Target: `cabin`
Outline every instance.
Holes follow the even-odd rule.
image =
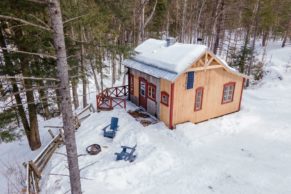
[[[184,44],[176,42],[174,38],[167,38],[166,40],[148,39],[134,49],[134,53],[130,58],[123,61],[123,65],[128,68],[129,100],[139,106],[165,123],[169,128],[173,129],[178,124],[186,122],[197,123],[239,111],[240,109],[244,83],[247,76],[240,73],[227,65],[227,63],[214,54],[203,45],[195,44]]]

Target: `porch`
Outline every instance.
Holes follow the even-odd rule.
[[[100,93],[101,94],[96,95],[96,104],[97,110],[111,110],[116,107],[120,107],[126,109],[126,101],[128,97],[128,85],[124,85],[122,86],[107,88]]]

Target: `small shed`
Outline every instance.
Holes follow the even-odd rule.
[[[130,101],[143,108],[148,112],[164,122],[168,127],[172,129],[178,124],[186,122],[198,123],[213,118],[239,111],[241,103],[244,81],[247,76],[228,66],[225,61],[216,56],[203,45],[178,43],[171,39],[163,40],[149,39],[135,48],[135,54],[128,59],[124,60],[123,63],[128,69],[129,95]]]

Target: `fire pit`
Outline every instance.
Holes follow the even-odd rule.
[[[89,146],[86,148],[86,151],[91,155],[96,155],[101,152],[101,146],[98,144],[93,144]]]

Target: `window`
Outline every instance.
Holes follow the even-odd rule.
[[[161,103],[167,106],[168,106],[169,102],[169,94],[168,93],[163,91],[162,93],[161,91]]]
[[[194,111],[198,111],[202,109],[203,93],[204,90],[203,87],[200,87],[196,89],[195,100]]]
[[[130,92],[131,95],[134,95],[134,75],[133,74],[129,74],[129,78]]]
[[[149,98],[154,101],[156,101],[156,86],[153,84],[149,83],[148,86],[148,98]]]
[[[194,85],[194,72],[192,71],[193,72],[188,72],[187,75],[187,79],[186,88],[188,89],[192,89]]]
[[[146,82],[144,80],[140,80],[140,95],[144,97],[146,97]]]
[[[222,103],[222,104],[229,103],[233,101],[234,92],[235,88],[235,82],[231,82],[224,84],[223,92]]]

